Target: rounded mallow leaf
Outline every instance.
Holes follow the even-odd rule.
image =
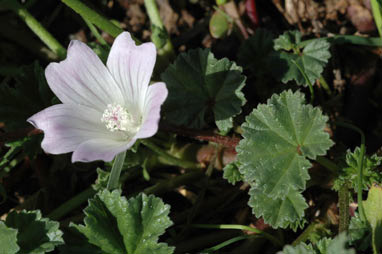
[[[233,126],[233,117],[241,113],[241,108],[246,102],[244,95],[241,91],[245,84],[246,78],[242,73],[242,68],[225,58],[219,60],[215,58],[209,49],[194,49],[179,55],[173,64],[171,64],[161,76],[162,80],[166,82],[169,93],[168,97],[164,105],[163,113],[166,121],[176,125],[199,129],[208,126],[208,124],[214,121],[220,131],[228,132]]]
[[[284,199],[292,189],[300,192],[305,189],[306,182],[309,178],[308,169],[312,166],[308,159],[314,159],[318,156],[325,155],[327,150],[333,145],[328,133],[324,131],[328,118],[324,116],[319,108],[304,104],[305,99],[302,93],[289,90],[283,92],[279,95],[273,95],[267,102],[267,104],[260,104],[251,114],[246,117],[246,122],[242,125],[243,133],[243,138],[236,149],[238,153],[239,171],[244,176],[244,180],[252,184],[256,183],[257,189],[267,196],[274,199],[280,198]]]

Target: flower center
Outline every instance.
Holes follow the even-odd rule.
[[[117,131],[122,131],[127,132],[131,134],[135,134],[138,130],[139,127],[132,114],[129,113],[125,108],[118,104],[114,103],[115,104],[108,104],[102,116],[101,121],[106,124],[106,128],[112,132]]]

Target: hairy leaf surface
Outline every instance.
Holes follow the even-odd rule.
[[[239,170],[244,175],[244,179],[250,183],[256,182],[257,187],[265,195],[273,199],[285,198],[291,190],[305,190],[306,181],[309,179],[308,169],[311,165],[307,158],[314,159],[319,155],[325,155],[327,151],[333,144],[328,135],[324,130],[326,122],[328,118],[324,116],[319,108],[314,108],[310,105],[304,105],[304,95],[299,92],[293,93],[291,90],[282,92],[280,95],[273,95],[267,102],[267,104],[261,104],[246,118],[246,122],[242,125],[243,133],[243,137],[236,149],[238,153]]]
[[[40,210],[32,211],[26,211],[24,210],[18,213],[14,211],[9,214],[6,219],[5,223],[8,227],[13,228],[18,230],[17,239],[17,243],[20,247],[18,254],[41,254],[52,251],[54,250],[55,246],[60,245],[64,243],[62,236],[63,232],[59,230],[59,223],[46,218],[42,218]]]
[[[244,95],[241,91],[245,83],[246,77],[241,74],[242,68],[225,58],[217,60],[209,50],[196,49],[180,54],[177,58],[174,64],[170,65],[161,76],[162,80],[166,83],[169,93],[168,97],[164,105],[164,112],[166,120],[177,125],[183,125],[192,128],[202,128],[206,126],[210,119],[215,122],[220,131],[228,131],[233,125],[232,118],[241,112],[241,108],[245,103]]]
[[[125,253],[130,254],[173,254],[174,248],[169,246],[165,243],[158,243],[158,239],[172,223],[168,216],[169,212],[169,206],[164,204],[162,200],[151,195],[140,194],[136,197],[128,200],[121,196],[120,190],[111,192],[104,190],[98,194],[95,198],[89,201],[89,205],[84,211],[86,215],[84,221],[86,225],[73,225],[89,239],[89,242],[99,247],[105,252],[109,254]]]
[[[291,189],[283,199],[279,198],[274,199],[267,196],[260,190],[254,185],[249,191],[250,199],[248,203],[252,208],[254,214],[258,217],[263,216],[264,222],[270,225],[274,228],[283,228],[290,227],[296,230],[303,223],[304,211],[308,206],[305,201],[305,200],[301,194],[295,190]]]

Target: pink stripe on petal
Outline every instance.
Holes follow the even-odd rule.
[[[98,57],[86,44],[79,41],[71,41],[68,50],[67,58],[63,61],[49,64],[45,71],[46,78],[51,89],[61,101],[66,104],[78,104],[92,107],[102,112],[106,107],[107,104],[114,103],[123,103],[121,91],[110,73],[106,67]]]
[[[134,138],[145,138],[153,136],[157,132],[158,128],[158,124],[160,119],[160,110],[161,106],[167,97],[168,93],[165,83],[161,82],[153,84],[149,86],[147,94],[145,100],[144,105],[143,120],[142,118],[143,123],[140,129]]]
[[[116,155],[128,149],[134,144],[136,140],[134,139],[127,142],[115,141],[107,139],[93,139],[95,140],[90,140],[83,143],[78,146],[74,152],[72,156],[72,162],[88,162],[98,160],[107,161],[112,161]]]
[[[107,66],[109,70],[119,86],[125,100],[125,104],[129,111],[141,111],[138,113],[142,113],[143,107],[143,103],[156,60],[156,49],[154,43],[145,43],[137,47],[128,32],[122,32],[115,40],[111,49],[107,62]]]
[[[111,132],[107,130],[104,124],[100,121],[102,114],[94,109],[79,105],[57,104],[35,114],[27,120],[29,122],[37,128],[44,131],[44,138],[42,142],[42,147],[45,152],[53,154],[58,154],[71,152],[75,150],[78,145],[88,140],[99,138],[104,138],[113,140],[117,140],[121,139],[120,134]]]

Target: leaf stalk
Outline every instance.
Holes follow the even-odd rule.
[[[244,230],[253,232],[259,234],[263,235],[264,237],[272,242],[278,246],[282,247],[283,243],[278,239],[270,234],[256,228],[250,227],[245,225],[235,224],[192,224],[191,227],[198,228],[217,229],[229,229]]]

